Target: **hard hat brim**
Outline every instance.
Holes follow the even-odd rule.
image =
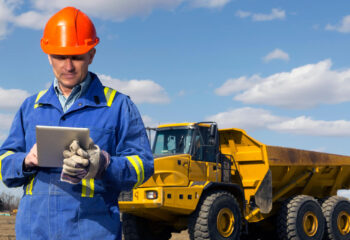
[[[74,47],[66,46],[65,47],[55,46],[49,45],[44,43],[44,41],[42,40],[40,45],[44,53],[51,55],[81,55],[86,53],[96,46],[99,42],[99,41],[98,37],[95,42],[91,45],[79,46],[72,46]]]

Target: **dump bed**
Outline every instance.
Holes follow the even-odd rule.
[[[267,152],[270,166],[289,166],[293,165],[304,166],[350,166],[350,156],[346,156],[319,152],[303,150],[291,148],[272,146],[267,146]]]
[[[220,147],[223,154],[233,156],[233,168],[238,170],[247,199],[256,194],[263,180],[270,171],[272,178],[272,190],[273,202],[283,200],[292,196],[302,194],[314,196],[320,198],[335,195],[338,189],[350,189],[350,157],[346,156],[281,147],[271,146],[266,145],[249,136],[244,130],[232,128],[230,129],[220,129]]]
[[[328,196],[335,195],[338,189],[346,189],[350,188],[350,157],[341,155],[331,154],[290,148],[271,146],[266,146],[269,165],[272,175],[273,196],[276,201],[280,196],[277,194],[287,187],[290,186],[289,192],[287,188],[281,199],[297,194],[302,194],[314,196],[320,198]],[[295,186],[291,186],[294,182]],[[297,180],[299,182],[295,184]]]

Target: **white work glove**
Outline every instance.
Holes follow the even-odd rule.
[[[92,139],[90,139],[89,147],[86,151],[80,146],[78,141],[74,140],[69,146],[69,150],[65,150],[63,153],[64,158],[63,163],[63,167],[61,175],[61,181],[65,181],[74,184],[80,183],[81,179],[100,178],[103,172],[108,166],[110,161],[110,157],[108,153],[102,150],[100,150],[99,146],[93,143]]]

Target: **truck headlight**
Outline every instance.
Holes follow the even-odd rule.
[[[157,191],[152,190],[150,191],[146,191],[146,198],[152,200],[157,199],[158,196]]]

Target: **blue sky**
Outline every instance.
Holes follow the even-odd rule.
[[[350,52],[350,2],[345,0],[332,1],[242,0],[104,0],[97,1],[85,0],[70,1],[66,0],[53,0],[49,2],[42,0],[0,0],[0,144],[6,138],[13,116],[25,98],[49,86],[53,79],[53,74],[45,54],[41,51],[40,42],[43,28],[49,16],[61,8],[69,5],[78,7],[90,16],[95,24],[100,41],[95,59],[90,69],[98,74],[105,84],[129,95],[136,102],[147,126],[155,126],[161,123],[214,120],[223,128],[235,127],[245,129],[250,135],[266,144],[283,146],[350,155],[350,62],[348,56]]]

